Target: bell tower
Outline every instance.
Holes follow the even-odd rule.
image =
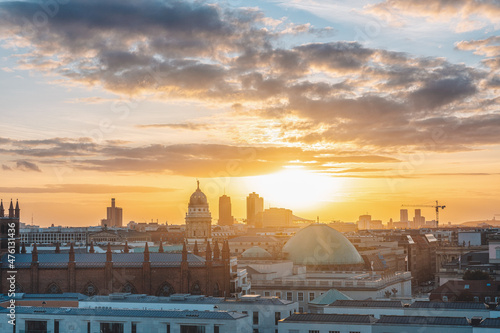
[[[188,211],[185,216],[186,228],[186,239],[189,244],[194,244],[196,240],[199,243],[204,243],[211,240],[211,215],[206,195],[201,191],[199,181],[197,181],[197,190],[191,195],[188,207]]]

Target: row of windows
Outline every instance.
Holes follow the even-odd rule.
[[[296,329],[292,329],[288,330],[288,333],[299,333],[300,331]],[[308,333],[320,333],[320,330],[309,330]],[[340,331],[333,331],[331,330],[327,332],[330,333],[340,333]],[[358,331],[351,331],[348,333],[361,333]]]
[[[486,297],[484,297],[484,302],[488,303],[492,301],[492,298],[488,296]],[[447,302],[449,301],[448,296],[442,296],[442,298],[443,302]],[[480,300],[481,299],[477,296],[474,296],[473,299],[474,302],[479,302]],[[494,297],[495,304],[500,302],[500,297]]]
[[[311,292],[307,293],[303,292],[297,292],[297,296],[295,300],[293,296],[294,292],[286,292],[285,295],[286,300],[290,301],[294,301],[303,302],[305,299],[305,295],[309,296],[308,297],[309,302],[315,299],[316,297],[316,292]],[[264,291],[264,297],[268,297],[272,296],[270,291]],[[282,298],[282,293],[278,291],[276,291],[274,296],[279,297],[277,298]],[[325,293],[320,291],[319,295],[323,295]]]

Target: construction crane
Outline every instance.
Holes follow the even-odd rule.
[[[438,202],[438,200],[436,200],[436,204],[434,205],[401,205],[404,207],[431,207],[435,208],[436,216],[436,228],[440,227],[439,226],[439,209],[443,209],[447,206],[443,205],[439,205]]]

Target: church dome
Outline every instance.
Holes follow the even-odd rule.
[[[206,195],[200,190],[199,185],[199,180],[198,182],[198,186],[195,192],[191,195],[189,203],[189,205],[208,205],[208,203]]]
[[[283,247],[283,252],[288,259],[299,265],[324,266],[352,266],[363,265],[364,261],[356,249],[348,239],[342,234],[336,230],[324,224],[312,224],[298,231]]]
[[[269,252],[265,250],[258,246],[254,246],[254,247],[248,249],[241,254],[242,257],[245,258],[271,258],[272,256]]]

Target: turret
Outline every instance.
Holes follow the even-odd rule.
[[[206,261],[212,261],[212,252],[211,248],[210,243],[211,242],[207,241],[206,251],[205,255],[206,253]]]
[[[91,241],[90,248],[89,249],[89,253],[95,253],[94,244],[93,246],[93,241]]]
[[[196,255],[199,255],[198,245],[196,240],[195,239],[195,244],[193,249],[193,253]]]
[[[149,262],[150,260],[150,254],[149,249],[147,241],[145,244],[144,255],[144,262]]]
[[[182,262],[187,262],[187,251],[186,244],[184,241],[183,245],[182,254]]]
[[[128,241],[125,242],[125,243],[123,252],[125,253],[129,253]]]
[[[9,218],[14,218],[15,216],[13,204],[12,199],[11,200],[9,210]]]
[[[14,217],[19,219],[20,217],[20,210],[18,200],[16,200],[16,204],[15,211],[14,215],[16,216]]]
[[[21,253],[24,254],[26,253],[26,250],[25,243],[22,243]]]
[[[111,262],[112,261],[112,257],[111,246],[109,242],[108,242],[106,254],[106,260],[107,262]]]
[[[162,242],[160,239],[160,243],[158,251],[159,253],[163,253],[164,251]]]
[[[220,251],[219,246],[217,240],[215,240],[214,244],[213,255],[213,259],[215,260],[219,260],[220,258]]]
[[[34,243],[32,253],[32,262],[37,263],[38,261],[38,253],[36,243]]]
[[[225,260],[229,260],[230,256],[230,251],[228,241],[226,241],[228,240],[224,241],[222,251],[222,259]]]
[[[3,200],[0,200],[0,217],[4,217],[5,213],[4,207],[3,204]]]
[[[59,242],[56,243],[55,253],[61,253],[60,248]]]
[[[75,262],[75,252],[73,244],[73,242],[70,243],[69,258],[69,262]]]

